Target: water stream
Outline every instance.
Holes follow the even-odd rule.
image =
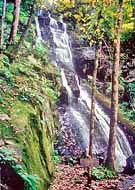
[[[68,104],[62,104],[59,108],[61,126],[61,130],[58,147],[57,147],[61,154],[68,155],[72,155],[76,156],[88,149],[89,139],[90,113],[91,101],[91,89],[79,79],[74,68],[72,57],[72,53],[69,39],[68,34],[66,29],[66,25],[61,19],[58,21],[51,17],[49,13],[45,13],[41,12],[39,15],[39,24],[37,24],[38,29],[37,30],[39,34],[45,42],[49,45],[51,49],[50,54],[53,63],[60,69],[61,73],[61,78],[63,86],[66,90],[68,95]],[[109,134],[109,123],[110,121],[109,116],[104,110],[102,106],[96,101],[96,116],[94,138],[94,145],[93,152],[95,155],[106,151],[108,142]],[[117,141],[116,150],[116,163],[117,169],[121,169],[126,163],[126,158],[130,156],[132,152],[131,148],[126,136],[118,125]],[[78,97],[74,92],[75,87],[78,93]],[[40,35],[39,29],[42,33]]]

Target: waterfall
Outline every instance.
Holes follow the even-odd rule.
[[[118,125],[117,134],[116,152],[116,161],[118,164],[120,158],[121,163],[125,164],[124,163],[127,157],[132,154],[132,152],[128,141],[124,133],[120,128]],[[106,143],[108,142],[109,136],[109,129],[110,119],[108,115],[106,114],[105,113],[103,109],[99,104],[97,101],[95,107],[96,123],[100,126],[100,130],[104,133],[104,139],[106,139]],[[84,86],[79,85],[80,92],[80,96],[81,100],[82,100],[86,103],[90,110],[91,106],[91,100],[90,93],[86,90]]]
[[[62,83],[67,92],[68,96],[68,105],[63,105],[59,108],[60,112],[61,132],[62,133],[60,142],[58,148],[61,154],[78,156],[80,152],[84,151],[88,148],[89,142],[89,133],[90,119],[91,97],[91,89],[85,84],[81,83],[75,71],[73,62],[72,55],[69,38],[66,28],[66,24],[61,20],[57,21],[53,18],[47,13],[43,14],[39,16],[39,21],[42,38],[50,45],[50,55],[53,61],[61,71],[61,77]],[[98,101],[96,101],[96,116],[94,138],[94,144],[93,153],[96,154],[106,151],[108,143],[109,133],[109,129],[110,129],[109,125],[110,121],[109,115],[105,112],[104,108],[100,105]],[[116,152],[116,161],[118,170],[125,166],[126,162],[126,158],[130,156],[132,152],[130,145],[126,136],[118,125],[117,139]],[[74,87],[79,94],[77,98],[74,92]],[[68,143],[70,139],[70,147]]]
[[[69,96],[68,102],[70,102],[71,97],[72,99],[73,94],[71,89],[69,85],[68,86],[68,81],[67,80],[63,69],[61,69],[61,76],[63,85],[66,89],[68,93],[68,98]]]
[[[37,35],[39,39],[42,39],[40,27],[39,25],[38,18],[35,18],[36,28]]]

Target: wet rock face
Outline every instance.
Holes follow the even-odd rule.
[[[62,89],[61,87],[60,98],[59,96],[60,102],[60,104],[64,104],[68,105],[68,95],[67,90],[63,87]]]
[[[81,78],[86,79],[89,77],[87,76],[92,76],[94,67],[95,53],[95,49],[90,47],[78,47],[73,49],[73,59],[75,67],[75,69],[77,73]],[[98,69],[97,77],[99,81],[104,82],[106,81],[107,82],[111,81],[111,68],[110,68],[108,63],[103,60],[100,60],[101,62]]]
[[[64,156],[66,158],[72,158],[76,160],[82,153],[82,149],[78,145],[75,138],[74,134],[72,130],[72,122],[70,117],[70,113],[66,110],[69,108],[64,108],[63,106],[59,108],[59,110],[60,122],[62,126],[60,130],[61,132],[57,140],[57,143],[54,145],[57,147],[55,147],[58,151],[60,155]]]
[[[135,82],[135,73],[134,75],[135,71],[135,58],[131,60],[130,61],[125,63],[122,68],[122,72],[123,76],[125,79],[127,83]]]
[[[79,98],[80,94],[80,91],[78,86],[77,83],[75,76],[75,73],[71,71],[67,70],[64,70],[66,79],[67,79],[67,82],[68,84],[71,89],[72,93],[75,97],[75,98]],[[68,91],[67,93],[67,99],[68,97]],[[64,92],[66,90],[65,88]]]
[[[80,95],[80,91],[77,84],[74,73],[70,72],[66,72],[66,76],[68,81],[68,85],[69,84],[74,95],[74,96],[78,98]]]
[[[50,38],[50,29],[49,31],[50,18],[49,17],[41,16],[38,18],[41,30],[42,38],[48,42]],[[44,27],[46,27],[46,30],[43,30]]]
[[[127,158],[126,162],[126,166],[124,170],[125,173],[131,174],[135,174],[135,154],[131,155],[131,156]]]
[[[25,102],[19,101],[14,101],[10,109],[12,126],[14,131],[13,135],[10,133],[8,138],[11,140],[6,139],[0,141],[0,148],[7,148],[12,151],[13,149],[13,156],[17,161],[23,165],[22,154],[25,153],[25,160],[27,164],[25,168],[26,173],[30,173],[34,174],[42,180],[37,184],[37,189],[40,190],[44,189],[48,189],[53,171],[53,162],[51,162],[52,148],[52,138],[51,138],[54,127],[53,114],[50,107],[50,102],[46,99],[40,110],[38,106],[34,108],[32,105]],[[16,174],[12,167],[7,164],[0,163],[2,184],[6,184],[9,187],[8,190],[20,190],[24,189],[24,183],[20,176]],[[0,134],[1,132],[1,124],[0,126]],[[31,131],[25,133],[26,130]],[[41,120],[46,122],[40,122]],[[45,121],[46,117],[48,119]],[[16,142],[13,140],[16,139]]]
[[[87,47],[81,47],[83,48],[79,47],[81,48],[74,48],[73,53],[73,59],[76,71],[78,75],[82,78],[87,78],[88,75],[91,75],[94,67],[95,52],[93,48]]]
[[[44,27],[45,26],[50,24],[49,12],[45,11],[47,12],[43,11],[45,12],[41,11],[39,14],[39,20],[40,26]]]
[[[85,41],[83,40],[78,39],[77,35],[72,33],[70,34],[71,38],[71,40],[70,38],[72,48],[73,60],[75,68],[75,69],[77,73],[80,77],[81,78],[85,79],[89,76],[87,75],[92,75],[93,67],[94,69],[95,52],[95,48],[89,47],[90,46],[86,43],[86,39]]]

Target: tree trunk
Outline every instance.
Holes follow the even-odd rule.
[[[18,43],[14,51],[13,50],[13,54],[15,57],[17,53],[19,49],[20,49],[25,37],[26,37],[28,31],[31,24],[34,12],[34,6],[35,2],[34,4],[35,1],[34,1],[31,8],[30,12],[30,16],[29,16],[26,26],[24,30],[24,32],[22,32],[22,34]]]
[[[6,0],[3,0],[2,14],[1,25],[1,31],[0,42],[1,50],[3,46],[3,40],[4,36],[3,38],[4,34],[4,23],[5,19],[6,7]]]
[[[119,72],[120,54],[120,38],[122,23],[122,9],[123,3],[124,2],[120,1],[119,6],[119,14],[118,23],[116,27],[117,27],[117,31],[116,33],[117,37],[116,41],[114,45],[115,49],[115,54],[113,67],[112,76],[112,87],[111,104],[111,114],[110,127],[109,142],[107,154],[106,164],[110,169],[115,170],[115,155],[116,139],[117,129],[118,111],[118,91],[119,81],[118,83]]]
[[[20,6],[21,0],[15,0],[14,11],[14,16],[11,30],[9,40],[9,44],[13,43],[16,37],[19,23],[19,18],[20,10]]]
[[[97,72],[98,66],[99,56],[100,50],[97,46],[96,48],[96,55],[95,60],[93,73],[92,86],[91,104],[91,109],[90,122],[90,126],[89,141],[89,157],[91,165],[90,167],[89,165],[89,169],[88,173],[89,171],[88,180],[88,184],[91,184],[91,174],[92,166],[91,168],[92,164],[93,154],[92,155],[93,145],[94,130],[95,118],[95,101],[96,85]]]

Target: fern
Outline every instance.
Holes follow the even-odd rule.
[[[109,169],[105,167],[99,166],[98,167],[94,167],[92,171],[92,176],[96,179],[100,180],[105,179],[112,179],[117,177],[117,176],[116,172]]]
[[[129,83],[129,86],[128,84],[131,96],[133,96],[134,99],[135,95],[135,82],[131,83]]]

